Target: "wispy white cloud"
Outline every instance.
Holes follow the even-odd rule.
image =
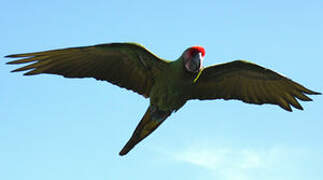
[[[177,161],[186,162],[196,166],[202,167],[208,170],[216,180],[258,180],[260,179],[265,180],[273,179],[277,180],[284,179],[291,179],[295,180],[304,178],[304,168],[306,165],[306,158],[310,151],[299,148],[289,148],[277,146],[269,148],[258,149],[252,148],[238,148],[228,147],[222,148],[208,147],[199,145],[195,145],[183,150],[172,154]]]

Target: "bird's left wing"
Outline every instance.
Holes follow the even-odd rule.
[[[240,60],[237,60],[232,62],[211,66],[204,69],[194,85],[191,94],[190,99],[198,99],[202,100],[209,99],[223,99],[227,100],[232,99],[242,100],[243,102],[257,104],[262,104],[266,103],[279,105],[279,106],[288,111],[292,111],[290,105],[291,105],[298,109],[302,110],[303,108],[295,98],[305,101],[311,101],[311,99],[304,94],[320,94],[320,93],[312,91],[297,83],[271,70],[267,69],[255,64]]]
[[[110,43],[90,46],[70,48],[40,52],[21,54],[10,55],[5,57],[16,58],[25,58],[9,62],[6,64],[14,64],[33,63],[31,64],[17,69],[12,72],[21,71],[28,71],[23,75],[33,75],[42,73],[63,75],[64,77],[73,78],[93,77],[98,80],[104,80],[114,84],[134,91],[146,97],[149,97],[150,90],[153,83],[154,76],[160,72],[168,63],[155,55],[139,44],[133,43]]]

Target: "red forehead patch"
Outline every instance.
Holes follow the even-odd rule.
[[[201,52],[203,57],[205,56],[205,49],[201,46],[194,46],[190,48],[190,50],[191,52],[196,51]]]

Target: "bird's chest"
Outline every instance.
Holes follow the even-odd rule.
[[[167,76],[166,77],[162,77],[158,79],[156,79],[156,81],[151,91],[150,98],[150,100],[151,104],[157,106],[159,109],[164,110],[169,110],[174,111],[172,110],[177,110],[183,106],[187,100],[186,101],[185,95],[187,92],[191,87],[191,83],[182,79],[177,77]]]

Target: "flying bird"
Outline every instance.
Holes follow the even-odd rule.
[[[259,104],[273,104],[278,105],[285,110],[292,111],[291,106],[302,111],[303,109],[296,98],[303,101],[312,101],[306,94],[311,95],[317,95],[321,93],[310,90],[286,77],[269,69],[267,69],[256,64],[243,60],[236,60],[228,63],[218,64],[207,67],[203,67],[203,61],[205,54],[204,48],[200,46],[194,46],[186,49],[178,59],[174,61],[165,60],[157,56],[139,44],[135,43],[111,43],[91,46],[78,47],[30,53],[9,55],[5,57],[14,58],[23,58],[21,59],[9,62],[6,64],[17,64],[32,63],[23,67],[14,70],[11,72],[24,71],[28,71],[23,75],[34,75],[44,73],[61,75],[67,78],[81,78],[90,77],[100,80],[107,81],[118,86],[135,92],[146,98],[150,98],[150,104],[146,112],[137,126],[129,140],[118,155],[125,155],[137,144],[149,135],[173,113],[180,109],[187,101],[192,99],[207,100],[222,99],[227,100],[233,99],[240,100],[246,103]]]

